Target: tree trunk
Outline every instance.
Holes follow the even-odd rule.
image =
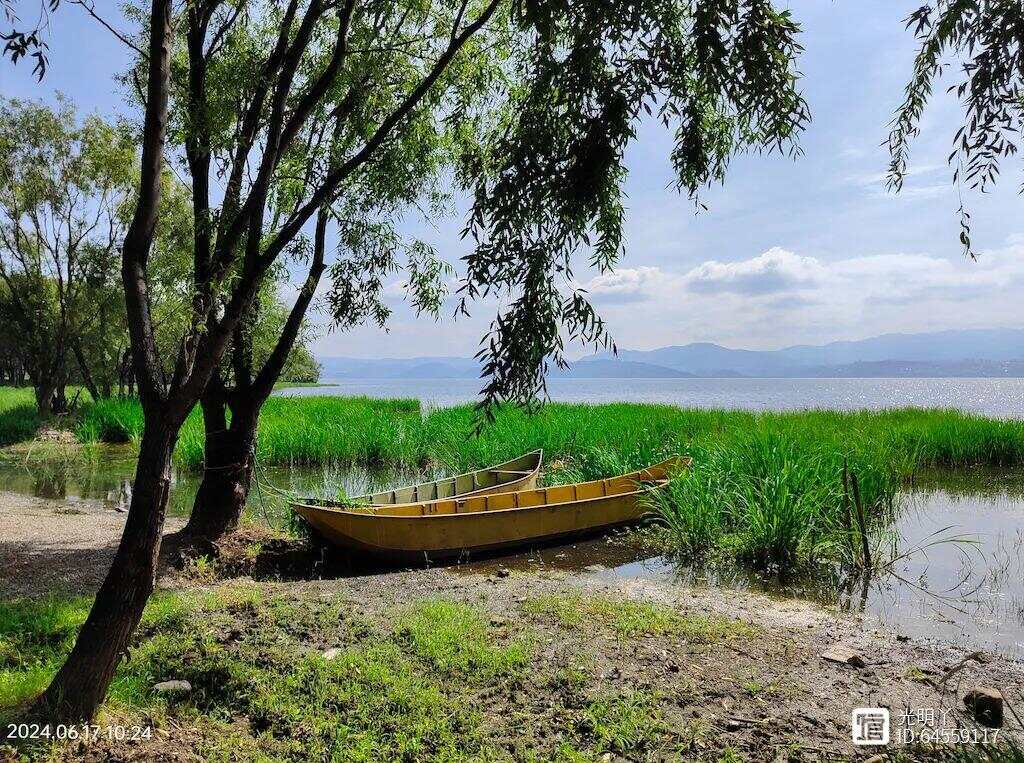
[[[44,419],[50,418],[54,412],[54,402],[57,386],[54,381],[47,379],[46,380],[34,381],[33,385],[37,408],[40,417]]]
[[[81,347],[81,343],[77,339],[73,341],[73,350],[76,361],[80,371],[83,383],[93,400],[97,401],[101,399],[101,392],[94,379],[84,354]],[[110,397],[108,394],[102,397]]]
[[[213,543],[238,525],[250,491],[254,467],[253,455],[261,400],[247,400],[245,404],[232,406],[230,425],[226,426],[225,405],[223,399],[209,400],[204,395],[203,412],[206,423],[205,444],[205,464],[203,478],[197,493],[193,509],[184,533],[196,540]]]
[[[129,512],[121,541],[109,571],[71,653],[37,704],[38,715],[65,721],[79,721],[91,719],[102,702],[120,661],[141,618],[146,602],[154,587],[170,482],[171,456],[179,431],[159,424],[147,424],[143,433]]]

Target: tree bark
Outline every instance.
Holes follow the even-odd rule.
[[[33,384],[37,408],[39,414],[41,418],[46,419],[52,416],[53,412],[53,405],[56,388],[55,384],[48,380],[43,381],[38,381]]]
[[[139,196],[122,251],[122,275],[136,377],[139,383],[145,421],[136,472],[132,499],[122,538],[110,569],[68,658],[30,712],[66,723],[92,719],[103,700],[155,584],[155,578],[169,490],[171,456],[183,421],[197,398],[180,395],[170,400],[159,377],[160,365],[149,307],[146,267],[158,216],[169,88],[171,27],[173,4],[170,0],[151,0],[147,95],[143,133]]]
[[[76,339],[73,342],[73,351],[82,379],[84,385],[94,401],[98,401],[103,397],[109,397],[109,393],[106,395],[101,395],[100,389],[95,382],[81,346],[81,342]]]
[[[204,418],[207,422],[205,438],[205,462],[203,478],[197,493],[193,509],[184,533],[194,539],[212,543],[237,526],[245,507],[251,486],[254,467],[253,456],[260,408],[264,400],[247,400],[244,404],[231,406],[231,423],[225,428],[224,399],[208,402],[204,396],[203,406]],[[218,421],[222,426],[213,428]]]
[[[202,399],[205,427],[205,464],[204,473],[185,532],[198,541],[214,543],[225,533],[237,526],[249,495],[255,463],[254,455],[259,413],[280,376],[325,268],[325,241],[329,215],[326,207],[319,212],[314,239],[314,252],[306,280],[289,314],[277,343],[255,379],[228,394],[219,375],[214,373]],[[225,405],[231,406],[231,425],[226,427]]]
[[[121,658],[124,654],[154,586],[170,482],[171,456],[177,437],[177,428],[147,424],[142,437],[130,508],[121,541],[110,569],[68,658],[38,702],[37,709],[42,716],[67,721],[90,720],[103,700]]]

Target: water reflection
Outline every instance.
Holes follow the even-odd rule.
[[[548,568],[609,579],[647,579],[666,584],[754,591],[774,596],[806,598],[838,611],[862,616],[865,628],[883,624],[916,638],[949,640],[973,648],[992,649],[1018,657],[1024,654],[1024,479],[1021,474],[978,473],[951,481],[940,475],[925,475],[902,498],[892,534],[899,561],[884,573],[852,575],[838,568],[816,569],[813,574],[758,573],[737,565],[717,564],[713,566],[687,563],[651,554],[648,546],[627,535],[606,537],[467,565],[467,570],[486,571],[499,567],[536,569]]]
[[[106,509],[124,511],[130,502],[135,463],[133,451],[120,448],[102,448],[86,459],[79,458],[38,460],[0,460],[0,489],[36,497],[74,502],[91,501]],[[278,527],[287,519],[287,495],[332,498],[375,492],[399,484],[407,484],[437,478],[441,472],[425,470],[370,469],[332,465],[327,467],[286,467],[260,468],[246,508],[253,516]],[[187,516],[191,510],[199,484],[199,474],[174,469],[168,511],[169,516]]]

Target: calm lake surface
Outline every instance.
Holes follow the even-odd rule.
[[[1024,414],[1024,379],[904,378],[880,379],[681,379],[551,379],[548,387],[553,400],[569,402],[645,402],[674,404],[687,407],[762,410],[784,410],[823,408],[843,410],[892,408],[908,406],[954,408],[1000,417],[1019,417]],[[382,398],[417,398],[428,405],[441,406],[475,400],[482,385],[477,379],[373,380],[323,379],[338,386],[282,389],[278,395],[363,395]]]

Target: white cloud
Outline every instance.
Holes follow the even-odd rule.
[[[819,261],[812,257],[801,256],[779,247],[774,247],[751,259],[727,263],[712,260],[704,263],[691,270],[682,278],[690,291],[707,294],[726,293],[757,295],[784,292],[799,287],[811,286],[819,282],[825,274],[825,270]]]
[[[1024,320],[1024,239],[1010,241],[1004,248],[983,253],[977,263],[958,256],[893,253],[831,260],[776,247],[750,258],[729,262],[710,260],[682,273],[657,267],[632,267],[600,276],[585,283],[620,346],[642,348],[706,340],[746,347],[770,347],[793,343],[864,337],[895,330],[922,331],[951,328],[1020,325]]]
[[[594,301],[604,303],[626,303],[640,301],[650,298],[652,294],[664,282],[666,275],[660,268],[643,266],[636,268],[624,268],[596,276],[582,286]]]

